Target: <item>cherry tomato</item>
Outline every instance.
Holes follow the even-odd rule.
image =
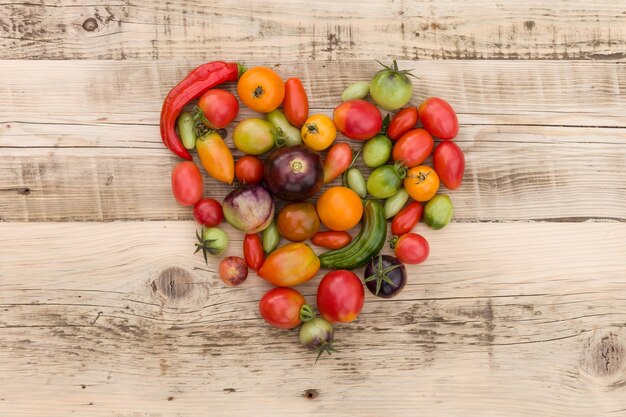
[[[198,102],[198,106],[202,111],[204,118],[203,122],[210,128],[215,129],[224,128],[234,120],[238,113],[239,109],[239,105],[235,96],[230,92],[220,89],[213,89],[205,92],[200,98]]]
[[[194,217],[199,224],[209,227],[214,227],[220,224],[223,219],[223,212],[221,204],[213,198],[203,198],[194,205],[193,214]]]
[[[327,273],[320,282],[317,292],[317,307],[322,317],[331,323],[342,322],[347,323],[355,320],[361,311],[364,303],[364,290],[362,282],[357,275],[350,271],[346,270],[338,270]]]
[[[321,114],[317,114],[311,116],[307,119],[302,127],[301,132],[302,139],[308,147],[316,151],[320,151],[329,147],[336,138],[337,131],[333,122],[328,116]]]
[[[445,140],[450,140],[457,136],[459,127],[457,115],[449,104],[441,98],[431,97],[425,100],[419,107],[419,116],[425,129],[431,134],[436,137]]]
[[[203,188],[203,182],[202,175],[198,167],[192,161],[184,161],[176,165],[172,172],[171,180],[173,195],[178,203],[185,206],[191,206],[197,203],[202,198]]]
[[[413,167],[409,170],[405,179],[404,180],[404,188],[414,200],[424,202],[429,200],[434,197],[439,187],[440,183],[437,173],[430,167],[422,165],[422,166]]]
[[[286,206],[280,211],[277,217],[277,226],[280,234],[287,239],[294,242],[300,242],[308,239],[314,235],[318,230],[320,225],[320,221],[315,208],[311,203],[293,203]]]
[[[282,80],[278,74],[269,68],[265,67],[256,67],[246,70],[238,80],[237,90],[239,97],[246,106],[253,110],[258,112],[267,113],[275,109],[282,103],[285,93],[285,86]]]
[[[310,247],[306,244],[302,243],[291,243],[278,248],[270,253],[261,267],[257,272],[257,275],[274,285],[288,287],[298,285],[311,279],[319,271],[320,265],[320,260]]]
[[[366,140],[371,138],[380,132],[382,125],[382,117],[377,107],[368,101],[362,100],[349,100],[341,104],[334,110],[333,117],[334,122],[338,130],[345,136],[352,139],[361,140]]]
[[[345,231],[357,225],[361,219],[363,212],[363,204],[359,196],[352,190],[346,187],[337,186],[327,189],[320,197],[317,202],[317,212],[322,223],[331,230],[340,231]]]
[[[405,133],[414,128],[418,121],[419,117],[417,108],[413,106],[402,109],[402,110],[395,114],[387,128],[387,136],[392,140],[397,140]]]
[[[247,279],[248,273],[248,268],[244,259],[237,256],[230,256],[221,260],[219,264],[219,275],[223,282],[228,286],[237,286],[242,284]]]
[[[330,182],[347,170],[352,160],[353,156],[351,147],[346,143],[337,143],[331,147],[324,161],[324,177],[323,181],[325,184]]]
[[[301,323],[300,312],[302,306],[306,304],[305,299],[300,292],[290,288],[281,287],[270,290],[264,294],[259,303],[259,311],[264,320],[273,327],[284,329],[291,329],[296,327]]]
[[[414,201],[410,203],[394,216],[391,226],[391,231],[393,235],[400,236],[410,232],[419,222],[423,213],[423,206],[418,202]]]
[[[448,141],[444,141],[436,147],[433,157],[434,168],[438,175],[441,181],[448,189],[453,190],[457,189],[461,184],[464,173],[465,165],[465,158],[462,150],[454,142]]]
[[[243,244],[243,248],[244,258],[248,267],[253,270],[256,271],[261,267],[265,259],[265,254],[260,237],[256,234],[246,234],[244,238]]]
[[[408,233],[401,236],[395,243],[394,253],[399,260],[407,264],[419,264],[425,261],[429,255],[429,245],[426,239],[420,235],[415,233]]]
[[[434,145],[434,141],[431,135],[424,129],[412,129],[401,136],[393,148],[392,157],[394,161],[402,161],[404,165],[410,168],[418,165],[425,161],[431,153]]]
[[[311,239],[311,241],[314,245],[322,247],[333,250],[341,248],[349,244],[352,240],[352,236],[348,233],[344,231],[325,231],[316,233]]]
[[[286,116],[289,123],[299,128],[301,128],[308,117],[309,109],[308,97],[300,79],[298,78],[289,78],[285,83],[285,95],[283,104],[285,116]]]
[[[238,160],[235,165],[235,175],[238,181],[244,184],[251,185],[257,184],[262,181],[264,173],[264,163],[254,156],[246,155]]]

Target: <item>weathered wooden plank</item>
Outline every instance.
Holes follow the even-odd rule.
[[[606,0],[590,2],[580,0],[548,3],[540,0],[520,2],[465,1],[377,1],[373,2],[320,0],[316,2],[279,0],[270,2],[218,0],[200,3],[187,0],[176,2],[151,2],[143,0],[113,0],[102,3],[85,0],[4,2],[0,16],[0,59],[142,59],[228,57],[235,59],[272,58],[279,60],[307,60],[391,58],[416,59],[589,59],[624,58],[626,31],[623,21],[623,3]]]
[[[269,286],[252,274],[242,288],[225,288],[215,276],[215,265],[204,266],[200,255],[192,255],[194,224],[190,222],[0,224],[0,281],[0,367],[4,379],[12,378],[0,391],[0,413],[14,416],[73,415],[142,415],[177,414],[204,417],[209,410],[220,409],[220,415],[243,415],[253,403],[256,415],[380,416],[384,415],[413,416],[417,410],[425,415],[538,416],[586,416],[619,415],[625,407],[624,358],[626,339],[624,324],[626,226],[622,224],[453,224],[439,232],[417,227],[431,242],[431,256],[425,264],[410,268],[409,284],[396,300],[379,300],[369,295],[359,321],[336,328],[342,351],[313,365],[313,357],[297,345],[297,332],[272,329],[263,324],[257,313],[257,301]],[[226,227],[233,240],[227,254],[238,254],[242,236]],[[300,288],[312,303],[318,277]]]
[[[620,92],[626,90],[626,63],[604,62],[421,61],[417,62],[399,62],[402,68],[414,68],[420,79],[414,79],[414,104],[419,104],[426,96],[439,96],[449,100],[459,114],[461,122],[465,124],[558,125],[626,127],[626,98]],[[203,62],[197,61],[142,61],[138,62],[80,61],[0,61],[0,147],[13,123],[89,124],[157,125],[164,95],[190,70]],[[302,78],[309,95],[312,109],[333,109],[339,103],[341,91],[354,81],[370,79],[380,67],[373,60],[361,61],[282,63],[276,69],[283,78],[297,76]],[[271,64],[266,61],[246,61],[249,66]],[[242,109],[242,117],[252,115],[250,111]],[[112,139],[103,139],[99,142],[109,143]],[[36,127],[28,128],[38,133]],[[131,125],[129,133],[135,132]]]

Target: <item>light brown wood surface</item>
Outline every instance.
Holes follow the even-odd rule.
[[[240,2],[43,0],[0,2],[0,416],[293,416],[555,416],[626,416],[626,67],[626,4],[622,1],[513,2],[467,1],[248,1]],[[279,331],[264,324],[257,311],[258,300],[270,286],[252,274],[241,288],[225,288],[216,276],[216,261],[206,265],[193,251],[195,224],[188,209],[178,206],[171,196],[169,174],[177,159],[159,142],[158,117],[163,97],[192,67],[216,58],[273,66],[283,77],[300,76],[310,96],[312,111],[331,114],[345,85],[372,77],[378,67],[374,60],[398,58],[403,68],[416,68],[414,105],[430,94],[447,98],[458,112],[461,128],[457,142],[466,153],[467,169],[462,188],[450,194],[456,207],[453,223],[439,231],[416,227],[431,243],[431,256],[425,264],[409,268],[409,284],[395,300],[381,300],[369,295],[358,322],[336,327],[341,351],[318,362],[298,345],[297,331]],[[240,254],[242,235],[225,225],[232,242],[227,254]],[[206,193],[220,199],[229,189],[206,178]],[[321,274],[300,288],[312,304]],[[237,120],[254,114],[243,108]]]

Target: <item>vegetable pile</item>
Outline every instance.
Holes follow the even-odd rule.
[[[244,68],[238,64],[218,61],[205,64],[195,69],[168,94],[162,108],[160,128],[163,142],[173,153],[187,160],[174,167],[171,178],[174,197],[183,206],[193,206],[193,216],[202,227],[196,234],[196,252],[202,252],[204,259],[221,255],[228,245],[228,236],[219,226],[223,220],[244,233],[242,256],[230,256],[219,261],[219,275],[226,286],[238,286],[247,279],[249,270],[275,286],[260,299],[259,308],[262,318],[273,327],[292,329],[302,324],[299,335],[301,344],[321,354],[334,352],[334,324],[353,322],[362,310],[365,298],[364,286],[375,296],[387,299],[397,296],[407,284],[406,264],[420,264],[428,258],[430,248],[425,238],[413,231],[421,219],[432,229],[441,229],[449,223],[454,213],[450,195],[438,193],[442,185],[449,190],[460,188],[466,162],[462,150],[452,141],[458,134],[458,119],[452,107],[441,98],[428,97],[417,107],[409,105],[413,92],[410,71],[398,69],[396,62],[375,74],[372,80],[354,83],[344,90],[332,118],[323,114],[310,114],[307,94],[300,79],[291,78],[284,82],[276,72],[266,67]],[[203,196],[203,176],[189,151],[195,149],[199,160],[210,177],[235,187],[221,202]],[[321,268],[330,270],[318,284],[316,304],[319,318],[300,292],[292,288],[313,278]],[[234,127],[232,143],[243,155],[236,161],[226,141],[226,128],[239,114],[239,101],[260,115],[242,120]],[[223,83],[236,81],[239,100],[232,93],[215,87]],[[380,254],[386,242],[396,256]],[[355,164],[360,157],[368,171],[365,175]],[[309,244],[327,249],[318,256]],[[193,112],[182,111],[197,99],[197,104]],[[365,266],[361,277],[352,271]],[[360,224],[360,231],[354,236],[350,232]],[[379,107],[390,113],[384,119]],[[349,141],[335,142],[341,135]],[[282,237],[291,242],[280,246]],[[355,154],[352,144],[360,144]],[[432,167],[426,160],[432,155]],[[391,236],[387,233],[389,220]]]

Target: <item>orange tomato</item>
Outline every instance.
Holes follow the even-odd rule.
[[[305,122],[301,130],[301,135],[304,142],[308,147],[316,151],[321,151],[327,148],[332,144],[336,137],[337,131],[332,119],[325,115],[321,114],[317,114],[309,117]]]
[[[290,243],[279,248],[270,253],[257,273],[262,278],[276,286],[284,287],[288,287],[300,284],[309,280],[317,273],[320,268],[320,260],[310,247],[306,244],[302,243]]]
[[[213,131],[199,138],[196,143],[196,149],[201,162],[207,173],[219,181],[232,185],[234,178],[234,159],[230,150],[221,137],[217,132]]]
[[[417,201],[424,202],[429,201],[436,193],[439,187],[440,183],[439,177],[432,167],[423,165],[410,168],[405,179],[404,180],[404,188],[413,199]]]
[[[318,231],[320,223],[315,207],[311,203],[303,202],[288,204],[282,209],[277,217],[277,225],[280,235],[293,242],[299,242],[304,241],[310,238]]]
[[[363,214],[363,204],[359,196],[353,191],[346,187],[337,186],[330,188],[323,193],[318,200],[317,205],[317,211],[321,221],[325,226],[332,230],[339,231],[344,231],[350,229],[358,224]]]
[[[283,101],[285,93],[285,86],[282,80],[278,74],[269,68],[265,67],[255,67],[246,71],[239,79],[237,86],[237,90],[239,97],[246,106],[255,111],[265,113],[275,110]]]

